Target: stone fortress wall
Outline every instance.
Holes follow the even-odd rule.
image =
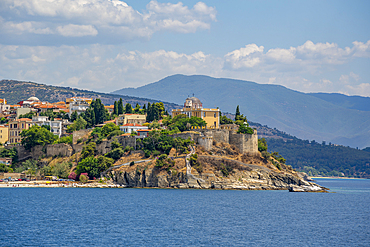
[[[258,138],[256,129],[253,134],[238,134],[235,129],[197,129],[197,130],[180,133],[172,135],[174,137],[179,137],[185,139],[189,138],[197,143],[208,151],[212,149],[214,141],[234,145],[241,153],[258,154]],[[53,156],[57,156],[68,157],[75,153],[82,151],[83,142],[87,140],[86,136],[89,131],[83,130],[73,132],[73,144],[71,145],[63,143],[59,144],[51,144],[44,146],[37,146],[29,151],[22,146],[16,146],[20,161],[29,158],[37,159],[42,156],[50,157]],[[103,155],[111,151],[111,143],[116,140],[124,147],[128,146],[132,147],[136,147],[136,139],[132,136],[118,136],[118,137],[103,141],[96,145],[97,154]],[[82,143],[76,143],[78,139],[82,139]],[[10,146],[5,148],[11,148]]]

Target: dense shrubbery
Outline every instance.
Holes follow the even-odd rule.
[[[171,130],[176,130],[183,131],[191,129],[191,127],[204,127],[206,126],[206,122],[203,119],[196,117],[193,116],[189,118],[184,114],[180,114],[173,118],[172,119],[169,115],[164,121],[164,124]]]
[[[68,135],[70,136],[65,136],[58,139],[54,142],[56,144],[61,143],[72,144],[73,140],[73,135]]]
[[[139,139],[137,141],[137,145],[138,149],[142,149],[144,152],[146,157],[150,157],[152,155],[157,156],[163,153],[168,155],[171,149],[174,148],[176,149],[177,153],[183,153],[187,151],[189,145],[193,143],[190,138],[185,140],[179,137],[175,138],[169,136],[169,131],[163,130],[161,131],[153,131],[149,132],[149,136],[143,140]]]
[[[33,126],[27,130],[23,130],[20,135],[21,135],[22,139],[22,144],[25,148],[29,150],[33,147],[37,145],[43,145],[52,143],[58,139],[58,136],[55,135],[46,129],[36,125]]]

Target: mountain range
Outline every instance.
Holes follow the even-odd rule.
[[[302,139],[331,142],[340,145],[363,148],[370,145],[370,97],[348,96],[340,94],[314,93],[304,93],[292,90],[280,85],[260,84],[249,81],[221,78],[213,78],[208,76],[196,75],[189,76],[183,75],[174,75],[138,88],[124,88],[111,93],[114,94],[148,98],[182,104],[188,96],[194,96],[200,99],[205,108],[219,107],[222,112],[235,112],[236,106],[239,105],[241,113],[247,116],[248,120],[279,129]]]

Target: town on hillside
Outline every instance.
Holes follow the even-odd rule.
[[[235,121],[221,115],[221,110],[217,108],[204,108],[200,100],[195,97],[188,97],[181,109],[173,109],[170,115],[161,102],[157,103],[132,106],[128,103],[123,106],[122,99],[109,106],[103,105],[100,99],[77,97],[67,98],[65,102],[58,102],[52,103],[40,101],[37,97],[31,97],[26,100],[22,100],[15,105],[8,105],[5,98],[0,100],[0,142],[2,147],[0,153],[0,172],[14,173],[25,172],[35,167],[38,159],[44,157],[60,155],[69,156],[79,153],[80,157],[76,163],[82,162],[90,156],[83,153],[89,151],[91,155],[100,153],[114,160],[109,160],[107,168],[123,155],[125,150],[140,149],[145,152],[145,157],[154,157],[164,154],[168,155],[171,148],[174,147],[182,152],[188,152],[190,142],[197,143],[206,150],[210,150],[215,143],[220,142],[233,145],[242,153],[258,153],[258,140],[256,131],[249,127],[246,117],[241,114],[237,105]],[[159,137],[158,143],[151,146],[146,139],[159,133],[163,136],[170,136],[174,140],[179,141],[175,144],[164,137],[162,141]],[[47,171],[39,172],[39,175],[53,175],[53,166]],[[66,150],[56,144],[68,144],[73,148]],[[122,151],[114,154],[108,153],[120,147]],[[100,148],[105,140],[110,147]],[[37,153],[37,148],[42,149],[44,153]],[[74,169],[70,163],[66,170]],[[89,178],[97,176],[97,174],[88,174]],[[66,177],[69,173],[62,174],[58,177]],[[89,169],[80,169],[82,173]],[[107,160],[101,160],[99,162],[107,162]]]

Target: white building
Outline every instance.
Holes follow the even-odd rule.
[[[70,117],[73,112],[77,112],[78,116],[79,115],[84,112],[89,108],[91,101],[91,99],[85,98],[74,97],[67,100],[69,100],[67,103],[69,110],[69,115]]]
[[[148,130],[148,127],[147,126],[143,126],[139,124],[133,123],[128,123],[120,126],[120,130],[125,132],[126,133],[132,133],[132,131],[138,132],[136,131],[140,130]]]
[[[53,121],[49,120],[47,116],[36,116],[32,118],[32,122],[37,125],[40,126],[45,125],[50,126],[50,132],[51,132],[59,137],[63,134],[63,121],[61,120],[55,120]]]

